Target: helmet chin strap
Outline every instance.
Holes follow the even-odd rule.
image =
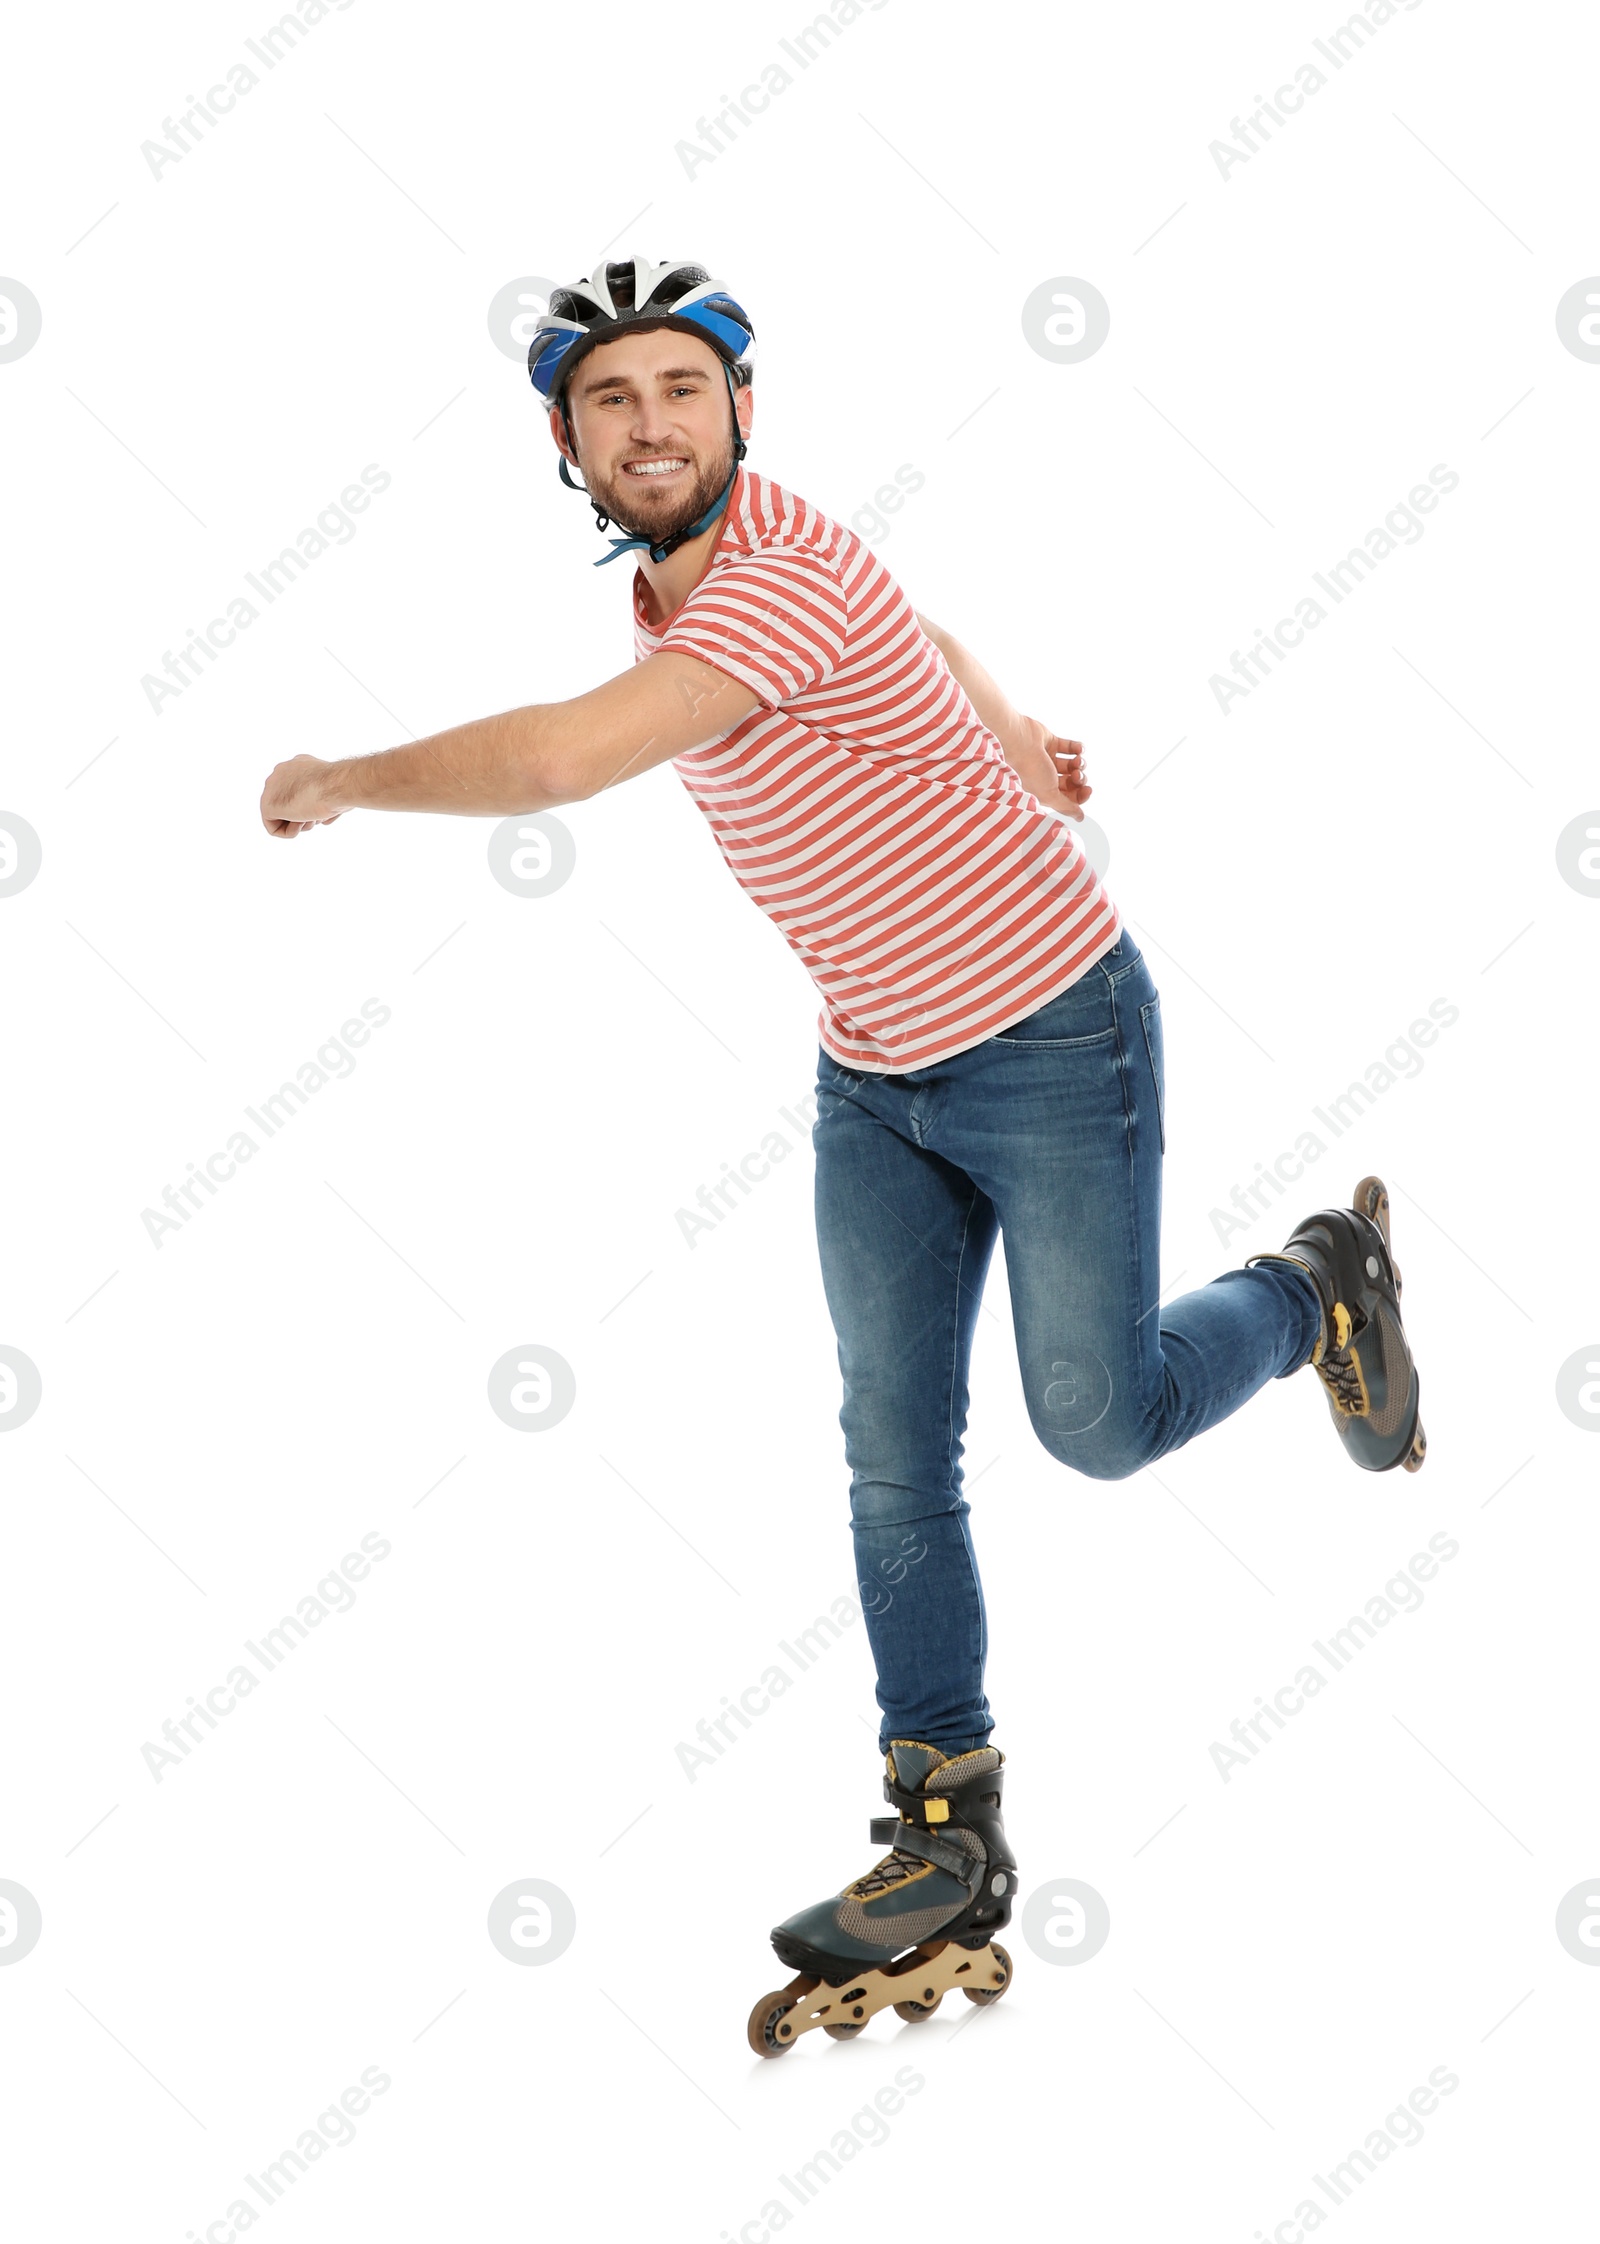
[[[724,360],[724,370],[734,411],[734,438],[733,467],[720,493],[699,519],[664,541],[655,542],[644,536],[610,539],[611,551],[593,564],[602,567],[629,551],[644,550],[655,563],[663,562],[682,544],[703,533],[724,511],[747,448],[739,429],[737,417],[737,395],[731,370]],[[568,488],[588,493],[584,485],[575,481],[568,471],[568,461],[563,454],[558,463],[559,477]],[[611,517],[598,501],[589,496],[601,534],[609,528]],[[569,444],[575,451],[563,393],[562,416]]]

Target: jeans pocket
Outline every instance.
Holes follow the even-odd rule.
[[[1147,1054],[1155,1087],[1160,1142],[1163,1155],[1165,1150],[1164,1100],[1164,1045],[1159,995],[1145,1003],[1139,1010]]]
[[[1086,1048],[1113,1040],[1118,1032],[1113,980],[1098,963],[1030,1014],[995,1034],[992,1041],[999,1046],[1021,1049],[1029,1047]]]

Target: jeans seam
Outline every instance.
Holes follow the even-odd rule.
[[[980,1188],[969,1178],[972,1187],[964,1217],[962,1238],[956,1269],[956,1281],[947,1391],[947,1492],[954,1497],[958,1494],[954,1486],[954,1390],[960,1346],[961,1285],[972,1214],[980,1194]],[[969,1569],[976,1614],[978,1635],[975,1696],[982,1696],[987,1654],[986,1614],[980,1579],[965,1518],[957,1516]]]
[[[1159,1135],[1163,1156],[1165,1149],[1164,1099],[1162,1082],[1156,1066],[1155,1054],[1151,1042],[1149,1016],[1152,1010],[1159,1007],[1160,999],[1158,993],[1140,1007],[1140,1021],[1157,1104]]]
[[[1127,1041],[1113,983],[1111,992],[1113,1016],[1118,1032],[1118,1051],[1122,1084],[1128,1178],[1127,1204],[1135,1300],[1144,1301],[1145,1294],[1139,1236],[1137,1174],[1134,1145],[1135,1116],[1130,1101]],[[1159,1303],[1159,1258],[1156,1298]],[[1163,1370],[1162,1393],[1164,1399],[1166,1374]],[[1136,1336],[1135,1343],[1136,1358],[1141,1344]],[[1157,1342],[1159,1350],[1159,1317],[1157,1323]]]

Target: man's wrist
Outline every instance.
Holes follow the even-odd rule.
[[[322,805],[321,816],[330,817],[361,806],[363,799],[358,785],[362,759],[341,759],[328,762],[319,776],[319,798]]]
[[[1046,753],[1047,731],[1040,720],[1013,711],[1008,729],[1008,745],[1013,746],[1024,756],[1035,758]]]

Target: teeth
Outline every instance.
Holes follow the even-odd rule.
[[[627,463],[627,471],[636,475],[657,475],[672,472],[687,464],[681,459]]]

